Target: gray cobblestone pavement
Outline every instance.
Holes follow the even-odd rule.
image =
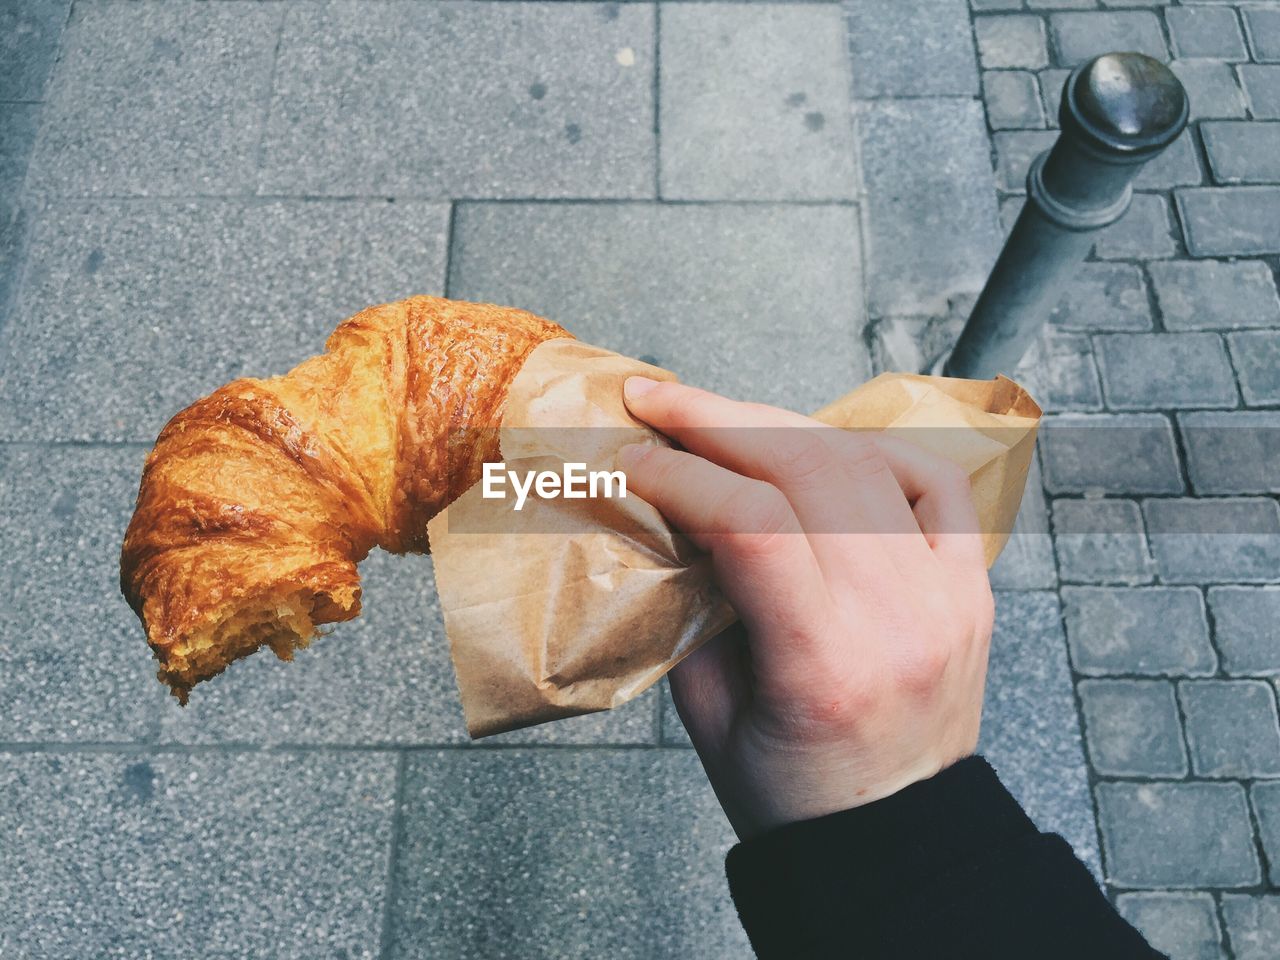
[[[1051,414],[1040,447],[1052,520],[1063,609],[1108,882],[1121,910],[1173,958],[1253,958],[1280,954],[1280,897],[1275,888],[1280,796],[1275,791],[1280,755],[1275,683],[1280,657],[1276,588],[1280,567],[1276,505],[1276,331],[1280,324],[1275,275],[1280,263],[1279,75],[1280,3],[1125,3],[1054,0],[972,0],[977,39],[1004,38],[984,74],[983,91],[1002,202],[1016,205],[1027,162],[1050,138],[1066,68],[1104,49],[1138,49],[1171,63],[1191,94],[1193,127],[1139,182],[1133,211],[1104,237],[1053,320],[1057,326],[1081,331],[1084,343],[1071,345],[1102,389],[1041,391]],[[1029,380],[1061,381],[1031,369]]]
[[[664,687],[617,711],[469,744],[462,725],[427,558],[369,558],[365,614],[286,666],[256,657],[198,692],[185,712],[162,694],[134,619],[118,596],[114,562],[147,444],[174,410],[232,376],[273,374],[317,350],[334,323],[365,304],[419,292],[505,301],[559,318],[585,339],[668,365],[690,383],[807,410],[882,369],[920,369],[946,347],[987,274],[1021,199],[1027,164],[1053,140],[1059,90],[1070,66],[1099,52],[1133,47],[1172,62],[1192,94],[1194,127],[1141,181],[1132,213],[1103,237],[1019,375],[1049,410],[1017,534],[993,572],[998,607],[982,747],[1039,824],[1065,834],[1128,916],[1175,958],[1272,958],[1280,954],[1279,509],[1275,468],[1280,384],[1280,3],[1050,0],[846,0],[842,3],[579,3],[305,0],[226,4],[175,0],[0,0],[0,591],[8,599],[0,656],[0,956],[743,957],[747,949],[723,884],[722,856],[732,841]]]

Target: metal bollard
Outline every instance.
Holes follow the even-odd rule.
[[[945,376],[986,379],[1000,373],[1011,374],[1060,300],[1065,287],[1094,244],[1096,232],[1122,218],[1132,200],[1132,183],[1146,163],[1162,153],[1185,129],[1189,113],[1188,97],[1178,78],[1159,61],[1138,53],[1111,53],[1096,58],[1074,70],[1065,83],[1060,114],[1061,134],[1052,147],[1033,162],[1027,180],[1027,201],[957,343],[941,368]]]

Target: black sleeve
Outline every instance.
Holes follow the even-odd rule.
[[[971,757],[890,797],[860,808],[786,826],[733,847],[726,860],[729,885],[741,919],[760,960],[815,960],[819,958],[971,960],[1066,960],[1161,957],[1113,908],[1063,838],[1038,831],[983,758]]]

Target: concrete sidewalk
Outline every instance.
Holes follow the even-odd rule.
[[[658,688],[621,710],[471,744],[466,740],[426,559],[374,556],[364,565],[366,613],[285,666],[263,656],[238,665],[179,708],[163,694],[138,625],[118,594],[116,560],[146,449],[172,412],[234,376],[277,374],[317,350],[336,322],[365,305],[419,292],[510,303],[556,318],[583,339],[669,366],[690,383],[805,411],[888,367],[910,368],[941,347],[993,263],[1026,159],[1049,139],[1044,101],[1076,58],[1129,37],[1154,44],[1197,18],[1233,16],[1242,45],[1187,65],[1188,74],[1245,81],[1255,104],[1156,171],[1132,216],[1110,236],[1024,374],[1052,410],[1155,419],[1182,494],[1239,493],[1271,523],[1275,490],[1187,486],[1170,408],[1274,410],[1279,238],[1263,234],[1271,187],[1207,186],[1254,181],[1228,138],[1266,137],[1267,58],[1277,59],[1275,4],[1122,11],[1004,12],[1017,1],[847,0],[845,4],[416,2],[0,1],[0,353],[0,592],[9,603],[0,648],[0,954],[24,957],[742,957],[749,953],[723,883],[722,858],[733,839],[664,692]],[[1126,892],[1124,909],[1153,930],[1191,930],[1207,956],[1269,957],[1280,913],[1260,874],[1280,813],[1264,761],[1242,767],[1228,714],[1265,749],[1274,725],[1274,594],[1218,570],[1178,580],[1170,557],[1149,555],[1138,489],[1086,500],[1099,484],[1047,456],[996,579],[999,613],[982,746],[1042,827],[1062,832],[1101,876],[1096,803],[1113,892],[1201,888],[1215,893]],[[1129,537],[1069,535],[1073,516],[1110,509]],[[1169,401],[1169,384],[1208,380],[1222,388],[1207,400]],[[1171,622],[1182,639],[1167,661],[1136,661]],[[1215,677],[1175,687],[1143,675]],[[1177,863],[1158,872],[1143,862],[1173,849]],[[1172,185],[1188,236],[1172,233]],[[1143,611],[1123,623],[1106,613],[1117,605]],[[1087,767],[1078,708],[1089,721]],[[1160,357],[1146,381],[1132,369]]]

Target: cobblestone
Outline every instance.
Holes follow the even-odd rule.
[[[1248,887],[1258,883],[1261,873],[1255,852],[1244,791],[1239,784],[1197,783],[1100,783],[1096,788],[1100,827],[1110,880],[1123,887],[1145,888]]]
[[[1017,131],[996,133],[995,141],[998,157],[999,187],[1006,192],[1025,193],[1027,176],[1032,162],[1042,153],[1051,147],[1058,136],[1054,131]]]
[[[663,132],[660,167],[662,196],[679,199],[825,200],[854,198],[856,181],[847,58],[842,11],[837,5],[797,7],[718,4],[676,4],[663,12],[664,38],[660,76]],[[750,62],[758,66],[745,74],[740,65]]]
[[[1056,56],[1055,61],[1058,66],[1072,67],[1097,55],[1117,50],[1132,50],[1163,60],[1167,59],[1168,53],[1159,19],[1152,13],[1144,11],[1108,11],[1106,12],[1054,13],[1050,15],[1050,31]]]
[[[1259,896],[1225,895],[1222,900],[1222,910],[1231,944],[1234,948],[1236,960],[1271,960],[1280,954],[1280,895]]]
[[[1131,585],[1148,583],[1154,578],[1154,563],[1150,555],[1140,510],[1136,503],[1126,500],[1059,499],[1054,501],[1052,510],[1055,545],[1062,579],[1067,582],[1121,583]]]
[[[1259,832],[1265,855],[1270,866],[1269,877],[1271,885],[1280,887],[1280,782],[1264,782],[1254,784],[1251,789],[1252,804],[1258,820]]]
[[[1280,11],[1267,7],[1245,6],[1242,11],[1255,58],[1259,61],[1280,61]]]
[[[1266,264],[1259,261],[1228,261],[1202,260],[1149,263],[1148,269],[1165,327],[1174,330],[1280,326],[1280,298],[1277,294],[1275,279]]]
[[[1276,642],[1275,629],[1280,620],[1280,587],[1225,587],[1212,587],[1208,592],[1208,599],[1215,626],[1215,642],[1222,655],[1224,671],[1236,675],[1280,675],[1280,643]]]
[[[1051,322],[1065,329],[1097,331],[1147,331],[1153,326],[1146,284],[1141,270],[1136,266],[1114,263],[1085,263],[1072,281],[1061,303],[1051,316]],[[1280,300],[1276,308],[1280,314]],[[1153,268],[1165,264],[1152,264]]]
[[[1062,593],[1068,638],[1075,670],[1090,677],[1117,674],[1206,676],[1213,673],[1217,659],[1211,646],[1203,599],[1196,588],[1145,587],[1127,588],[1099,587],[1064,587]]]
[[[1134,194],[1132,206],[1122,219],[1102,231],[1095,246],[1095,254],[1101,259],[1158,259],[1175,255],[1178,250],[1168,203],[1160,194]]]
[[[1042,97],[1045,103],[1048,125],[1055,128],[1059,126],[1059,119],[1062,96],[1066,81],[1072,71],[1060,69],[1050,69],[1039,72],[1039,78]]]
[[[1232,68],[1222,62],[1190,60],[1173,62],[1169,65],[1186,89],[1190,104],[1190,114],[1192,121],[1210,118],[1244,118],[1248,109]]]
[[[1216,121],[1201,124],[1200,128],[1214,178],[1217,182],[1225,184],[1245,184],[1274,183],[1280,180],[1280,122],[1271,123],[1256,121]]]
[[[1174,55],[1183,58],[1213,58],[1225,60],[1248,60],[1248,53],[1236,12],[1232,7],[1192,6],[1168,7],[1164,14],[1169,31]]]
[[[1186,718],[1186,731],[1193,769],[1197,776],[1251,778],[1280,776],[1280,719],[1277,715],[1275,693],[1266,682],[1252,680],[1196,680],[1179,684],[1179,696]]]
[[[1052,493],[1177,493],[1183,490],[1172,428],[1166,417],[1156,414],[1130,414],[1108,415],[1064,414],[1045,418],[1040,427],[1040,447],[1046,487]]]
[[[1280,252],[1280,187],[1234,187],[1230,188],[1190,188],[1177,191],[1177,198],[1189,252],[1194,256],[1245,256]]]
[[[1227,341],[1232,360],[1237,372],[1243,398],[1247,405],[1271,405],[1280,404],[1280,330],[1228,334]]]
[[[1141,190],[1161,190],[1181,186],[1194,186],[1203,183],[1203,175],[1196,145],[1192,133],[1185,133],[1177,139],[1158,157],[1148,163],[1134,181],[1135,188]]]
[[[1118,410],[1199,407],[1232,407],[1238,404],[1238,393],[1229,359],[1222,339],[1214,334],[1185,333],[1181,334],[1112,334],[1095,338],[1103,386],[1109,406]]]
[[[1237,68],[1252,115],[1258,119],[1280,120],[1280,65],[1245,64]]]
[[[1026,375],[1019,374],[1019,380],[1039,401],[1043,409],[1056,412],[1069,410],[1092,411],[1102,409],[1102,395],[1091,341],[1087,336],[1063,332],[1048,326],[1025,359]]]
[[[1225,960],[1226,956],[1221,944],[1221,934],[1215,902],[1208,893],[1171,893],[1150,892],[1121,894],[1115,902],[1122,916],[1141,931],[1155,949],[1167,954],[1170,960]]]
[[[1046,32],[1041,17],[1024,15],[978,16],[974,24],[980,62],[984,68],[1014,68],[1035,69],[1049,66]]]
[[[1045,123],[1044,111],[1034,73],[1022,71],[988,71],[983,74],[983,96],[987,111],[988,123],[996,130],[1044,127]]]
[[[1165,581],[1176,583],[1271,582],[1280,568],[1280,508],[1274,500],[1247,498],[1223,498],[1207,500],[1179,499],[1155,499],[1145,501],[1143,508],[1151,547],[1160,575]]]
[[[1263,412],[1197,413],[1180,415],[1179,422],[1187,457],[1187,466],[1193,489],[1200,494],[1280,493],[1280,476],[1276,475],[1275,465],[1280,462],[1280,412]]]
[[[1092,767],[1103,776],[1183,776],[1188,769],[1173,684],[1162,681],[1107,680],[1086,680],[1077,686],[1082,705],[1084,725]]]

